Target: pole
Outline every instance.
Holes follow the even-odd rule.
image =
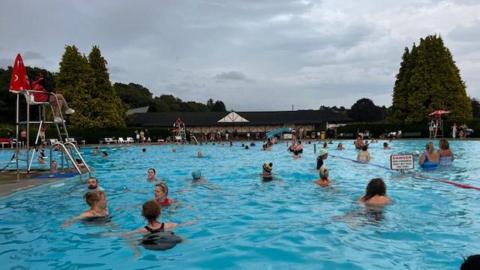
[[[19,95],[20,94],[16,93],[17,98],[16,101],[16,153],[15,155],[16,159],[17,177],[17,181],[19,178],[19,172],[20,174],[19,167],[19,154],[20,150],[19,145]]]

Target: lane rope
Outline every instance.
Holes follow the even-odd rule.
[[[408,173],[408,172],[405,174],[411,174],[413,178],[427,180],[431,180],[451,185],[460,188],[467,189],[471,189],[480,191],[480,187],[462,183],[460,183],[446,179],[439,178],[428,176],[426,176],[420,173],[414,173],[416,172]],[[390,171],[399,172],[386,166],[381,165],[372,163],[368,163],[360,162],[356,160],[340,156],[334,155],[333,155],[329,153],[329,156],[336,158],[345,160],[360,164],[365,164],[376,167],[384,169]]]

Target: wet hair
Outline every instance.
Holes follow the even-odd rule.
[[[104,192],[100,191],[88,191],[84,196],[86,203],[91,207],[93,207],[99,200],[100,202],[101,196],[104,196]]]
[[[445,150],[449,149],[449,144],[447,140],[443,138],[441,140],[440,138],[439,145],[440,149]]]
[[[384,142],[383,145],[384,147],[388,147],[388,143],[386,142]]]
[[[161,213],[161,211],[160,207],[156,201],[152,200],[151,201],[147,201],[147,202],[143,204],[142,211],[142,216],[144,216],[149,222],[157,220]]]
[[[146,148],[144,148],[143,147],[142,152],[146,152]]]
[[[429,152],[433,152],[434,150],[434,146],[432,142],[430,142],[426,144],[426,150]]]
[[[368,149],[368,145],[364,145],[362,148],[362,151],[367,151]]]
[[[108,156],[108,153],[106,151],[102,151],[102,153],[103,155]]]
[[[466,258],[466,260],[464,257],[464,261],[462,264],[460,270],[475,270],[480,269],[480,255],[476,254],[478,255],[472,255]]]
[[[151,170],[152,172],[153,170],[154,174],[156,174],[156,170],[153,168],[149,168],[147,171],[147,172]]]
[[[384,182],[381,178],[375,178],[371,180],[370,181],[366,188],[366,193],[362,198],[363,201],[366,201],[377,195],[382,196],[386,195],[386,186]]]
[[[166,194],[164,195],[168,195],[168,188],[166,184],[164,183],[159,183],[154,186],[161,188],[160,189]]]

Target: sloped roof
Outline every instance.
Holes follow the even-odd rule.
[[[139,113],[147,113],[149,108],[149,106],[144,106],[146,107],[140,107],[127,110],[125,114],[127,115],[125,116],[127,116]]]
[[[230,113],[218,121],[220,123],[234,123],[249,122],[249,121],[235,112],[232,112]]]
[[[333,123],[348,122],[352,120],[345,115],[329,110],[302,110],[298,111],[276,111],[236,112],[250,122],[239,123],[219,123],[218,121],[227,116],[230,112],[172,112],[150,113],[141,113],[133,114],[129,119],[128,123],[130,126],[171,127],[178,117],[188,126],[207,126],[236,125],[240,126],[245,125],[274,125],[297,124],[319,124],[327,122]]]

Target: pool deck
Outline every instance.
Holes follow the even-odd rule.
[[[24,172],[20,173],[17,180],[16,171],[7,171],[0,173],[0,197],[6,196],[22,190],[28,189],[34,187],[44,184],[54,182],[59,180],[58,178],[46,179],[33,179],[31,178],[40,175],[39,171],[28,174]]]

